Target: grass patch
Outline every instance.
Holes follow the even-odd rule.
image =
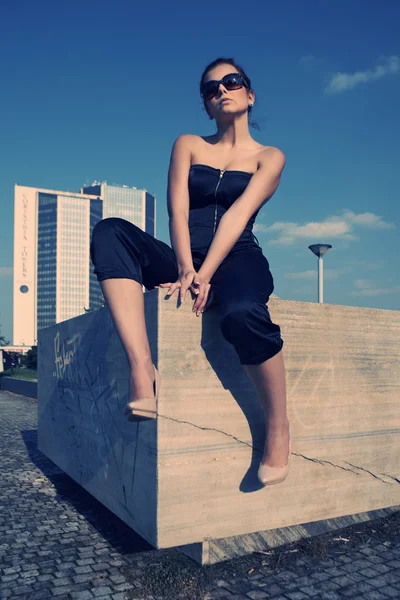
[[[0,375],[5,376],[12,377],[18,379],[23,379],[28,380],[37,381],[37,371],[30,369],[11,368],[2,372]]]

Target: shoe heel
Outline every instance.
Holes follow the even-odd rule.
[[[157,417],[157,406],[160,378],[157,368],[153,365],[155,375],[154,388],[154,398],[140,398],[134,401],[130,407],[129,402],[125,408],[125,414],[129,422],[137,422],[149,420],[155,420]]]
[[[289,424],[289,445],[288,460],[286,466],[282,467],[273,467],[266,465],[260,464],[258,472],[258,478],[261,483],[266,486],[277,484],[282,482],[288,475],[291,462],[291,429]]]

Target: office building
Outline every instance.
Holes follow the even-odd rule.
[[[105,183],[94,182],[92,186],[83,188],[80,193],[74,193],[15,185],[14,200],[14,233],[13,344],[37,345],[37,330],[84,313],[85,309],[95,309],[101,306],[103,298],[90,258],[90,241],[93,228],[98,221],[109,216],[118,216],[128,220],[155,236],[155,198],[146,191],[124,186],[109,186]]]
[[[143,189],[138,189],[135,187],[129,187],[125,185],[109,185],[105,182],[95,182],[90,186],[86,186],[81,189],[81,193],[95,195],[101,197],[103,201],[103,213],[102,218],[115,217],[120,217],[133,223],[148,233],[156,237],[156,208],[154,196]]]
[[[37,330],[83,313],[85,308],[92,306],[96,308],[101,305],[102,295],[97,281],[90,277],[91,265],[89,249],[91,231],[96,223],[102,216],[102,200],[95,196],[15,185],[14,224],[13,344],[37,345]]]

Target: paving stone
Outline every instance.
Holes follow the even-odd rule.
[[[346,575],[344,576],[334,577],[330,580],[333,582],[337,584],[338,586],[343,587],[353,584],[353,581]]]
[[[78,574],[92,573],[93,571],[92,567],[89,565],[84,565],[86,566],[82,566],[74,567],[74,571]]]
[[[86,559],[81,559],[76,561],[78,566],[80,566],[91,565],[95,563],[94,559],[92,558],[84,558]]]
[[[127,540],[136,538],[132,531],[37,450],[37,434],[36,429],[37,407],[35,401],[0,391],[0,471],[2,475],[0,491],[0,597],[5,600],[129,600],[140,596],[140,600],[171,600],[172,596],[152,595],[144,584],[148,583],[149,552],[134,548]],[[311,598],[315,600],[384,600],[400,598],[400,537],[397,532],[376,536],[371,532],[379,526],[371,521],[368,542],[343,546],[339,555],[336,548],[323,559],[306,554],[299,545],[297,554],[285,568],[284,559],[277,569],[261,564],[257,552],[251,565],[251,555],[242,558],[246,568],[241,576],[220,565],[213,588],[201,600],[301,600]],[[179,567],[174,549],[153,552],[163,562],[171,556],[179,574]],[[194,573],[212,572],[213,567],[205,569],[193,563]],[[182,556],[183,571],[187,566],[187,557]],[[249,575],[247,564],[254,567],[255,573]],[[142,586],[144,591],[143,595],[136,593]]]
[[[321,592],[319,590],[316,586],[312,585],[309,585],[311,586],[305,586],[300,588],[300,592],[301,591],[306,594],[307,597],[312,597],[317,595]]]
[[[114,586],[117,591],[124,591],[128,590],[133,589],[134,586],[132,584],[128,583],[121,583],[123,584],[118,584]]]
[[[315,579],[319,581],[323,581],[329,579],[330,577],[330,575],[324,571],[320,571],[312,574],[310,578]]]
[[[111,588],[107,586],[102,586],[100,587],[94,588],[91,590],[94,597],[96,598],[101,597],[112,592]]]
[[[16,574],[5,575],[1,577],[1,580],[3,583],[15,580],[19,578],[20,576],[20,574],[18,573],[14,573]]]
[[[122,575],[112,575],[108,578],[114,583],[122,583],[125,579],[126,578]]]
[[[109,567],[108,563],[102,562],[98,562],[97,564],[93,564],[92,567],[92,568],[94,571],[107,570]]]
[[[380,573],[385,573],[391,570],[387,565],[383,564],[374,564],[374,569]]]
[[[259,590],[253,590],[246,593],[246,595],[252,600],[265,600],[265,599],[270,597],[271,596],[267,593]]]
[[[13,595],[16,596],[29,593],[31,591],[31,587],[30,586],[26,586],[20,585],[22,586],[17,586],[12,588]]]
[[[334,591],[326,591],[321,593],[320,598],[322,600],[341,600],[341,598],[339,594]]]
[[[20,566],[16,566],[16,567],[3,568],[5,569],[3,571],[5,575],[13,574],[18,573],[21,571],[21,567]]]
[[[390,574],[388,572],[386,575],[380,576],[375,577],[368,580],[368,583],[375,588],[379,589],[380,588],[384,587],[388,583],[387,578],[386,576]]]
[[[75,583],[83,583],[87,582],[92,581],[95,575],[92,571],[92,573],[86,574],[77,575],[73,575],[72,578]]]
[[[65,586],[73,583],[71,578],[67,577],[57,578],[59,579],[54,578],[53,581],[53,585],[57,587],[60,586]]]
[[[387,600],[387,596],[384,594],[380,592],[375,590],[376,591],[366,592],[364,595],[364,600]]]

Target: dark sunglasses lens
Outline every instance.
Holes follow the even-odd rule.
[[[222,80],[223,85],[229,90],[235,90],[241,88],[245,83],[243,79],[240,74],[233,73],[225,76]],[[219,82],[215,81],[210,81],[203,85],[202,95],[205,100],[209,100],[215,96],[218,92],[219,86]]]
[[[216,82],[209,82],[204,85],[203,90],[203,97],[207,100],[211,99],[213,97],[217,94],[218,90],[218,83]]]
[[[223,83],[225,87],[229,90],[233,90],[238,89],[243,86],[243,81],[240,75],[238,74],[229,74],[223,78]]]

